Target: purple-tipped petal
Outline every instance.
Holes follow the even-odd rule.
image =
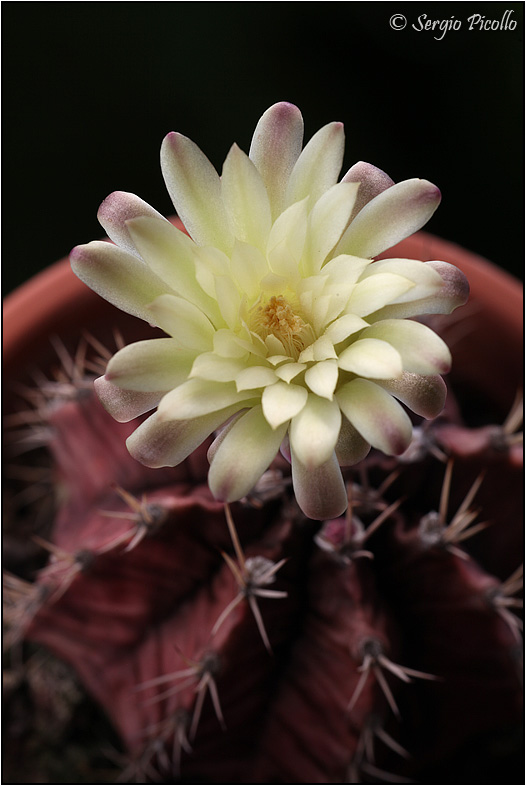
[[[186,229],[197,244],[213,246],[227,252],[231,250],[234,243],[221,195],[221,182],[218,174],[208,159],[195,143],[179,133],[172,132],[164,139],[161,149],[161,166],[166,185],[174,206]]]
[[[111,240],[120,247],[136,256],[140,255],[130,235],[125,223],[128,220],[140,217],[147,217],[160,219],[164,222],[169,223],[162,215],[144,201],[132,193],[117,191],[109,195],[101,204],[97,214],[97,218]]]
[[[401,378],[390,380],[377,380],[375,383],[407,406],[416,414],[428,419],[432,419],[438,416],[444,408],[447,392],[447,388],[442,377],[435,375],[427,376],[404,372]]]
[[[388,455],[399,455],[406,450],[410,442],[412,434],[412,424],[407,414],[394,398],[385,390],[378,385],[368,380],[357,378],[342,387],[336,394],[336,398],[344,414],[367,442]]]
[[[227,502],[235,501],[248,494],[276,456],[288,425],[284,424],[273,430],[263,415],[261,404],[249,410],[233,424],[214,451],[208,478],[210,488],[215,498]]]
[[[155,408],[165,392],[151,392],[124,390],[118,387],[104,376],[95,380],[94,385],[97,395],[102,405],[106,410],[117,422],[126,423]]]
[[[439,273],[443,281],[442,289],[427,297],[408,302],[389,304],[367,317],[372,321],[408,318],[428,314],[449,314],[458,307],[463,305],[467,302],[469,295],[469,283],[464,273],[450,263],[439,261],[429,261],[422,263]]]
[[[360,161],[353,165],[343,177],[341,182],[359,182],[360,186],[351,216],[352,221],[363,207],[370,201],[388,188],[394,185],[394,181],[384,172],[376,167],[366,162]]]
[[[370,258],[374,257],[420,229],[431,217],[440,203],[441,195],[439,189],[428,181],[415,178],[398,183],[384,190],[363,208],[349,226],[335,250],[335,254],[348,254]]]
[[[342,422],[337,444],[335,449],[337,458],[340,466],[351,466],[356,464],[368,455],[371,448],[370,444],[363,438],[346,417],[342,417]]]
[[[300,110],[295,106],[286,102],[281,102],[272,106],[263,114],[256,127],[250,147],[249,156],[254,163],[260,174],[266,187],[269,198],[273,221],[282,212],[284,204],[284,197],[290,175],[295,164],[301,152],[303,137],[303,120]]]
[[[297,459],[292,451],[291,459],[293,484],[296,500],[303,513],[309,518],[317,520],[336,518],[344,513],[348,506],[347,494],[339,464],[335,453],[323,464],[313,469],[308,469]]]
[[[189,420],[169,421],[160,418],[157,412],[152,415],[139,426],[128,439],[126,443],[130,454],[137,460],[146,466],[153,468],[178,465],[202,444],[204,440],[225,422],[234,413],[235,409],[230,407],[201,417]]]
[[[88,244],[76,246],[71,252],[70,261],[74,273],[88,286],[119,309],[150,322],[152,316],[145,307],[159,296],[170,291],[166,284],[160,279],[138,258],[110,243],[101,241],[92,241]]]
[[[334,122],[326,125],[315,134],[304,148],[295,165],[290,177],[285,198],[285,206],[289,206],[308,197],[308,205],[311,209],[324,192],[336,184],[343,160],[344,146],[344,136],[343,123]]]

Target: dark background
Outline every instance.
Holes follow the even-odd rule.
[[[359,159],[372,162],[398,180],[414,177],[428,178],[442,189],[443,202],[427,229],[465,246],[521,277],[523,268],[523,103],[524,3],[419,3],[347,2],[147,2],[3,2],[3,273],[5,293],[68,252],[73,246],[102,236],[95,216],[99,204],[112,190],[132,190],[165,215],[173,212],[159,169],[159,148],[165,133],[177,129],[197,142],[219,170],[233,140],[248,152],[252,131],[263,110],[280,99],[297,103],[304,115],[307,140],[319,127],[335,119],[346,123],[346,168]],[[469,31],[468,17],[474,13],[500,21],[508,8],[517,24],[515,30]],[[428,19],[462,21],[462,30],[443,33],[412,29],[423,13]],[[405,14],[409,23],[404,30],[392,30],[388,22],[393,14]]]

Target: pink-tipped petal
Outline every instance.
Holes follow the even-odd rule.
[[[435,375],[427,376],[405,372],[400,379],[386,380],[377,380],[375,383],[406,405],[416,414],[428,419],[433,419],[441,413],[444,407],[447,393],[447,389],[442,377]]]
[[[233,237],[230,231],[226,213],[221,196],[221,182],[218,174],[208,159],[194,142],[179,133],[172,132],[164,139],[161,149],[161,166],[167,189],[177,212],[187,230],[197,244],[213,246],[227,252],[233,247]]]
[[[394,185],[394,181],[384,172],[378,168],[366,162],[360,161],[353,165],[343,177],[341,182],[360,183],[358,192],[351,217],[352,221],[363,207],[370,201],[388,188]]]
[[[286,102],[281,102],[272,106],[263,114],[256,127],[250,147],[249,156],[254,163],[261,176],[266,187],[271,207],[272,218],[274,221],[284,208],[284,197],[291,172],[301,152],[303,137],[303,120],[300,110],[295,106]]]
[[[334,253],[343,253],[370,258],[374,257],[420,229],[431,217],[440,203],[441,196],[439,189],[428,181],[415,178],[398,183],[386,189],[370,201],[358,214],[348,227]]]
[[[335,450],[338,461],[341,466],[351,466],[356,464],[367,456],[371,448],[370,444],[362,437],[346,417],[342,417],[342,422],[337,444]]]
[[[150,322],[151,315],[145,307],[159,296],[169,291],[168,286],[152,272],[141,260],[108,242],[93,241],[87,244],[75,247],[71,252],[70,261],[74,273],[88,286],[119,309]]]
[[[442,289],[429,296],[412,301],[387,305],[370,315],[371,322],[388,319],[400,319],[429,314],[450,314],[458,307],[463,305],[467,302],[469,295],[469,284],[465,274],[453,265],[442,261],[429,261],[422,263],[440,274],[443,281]]]
[[[346,490],[341,471],[335,453],[323,464],[313,469],[308,469],[295,457],[293,449],[291,457],[293,486],[297,503],[306,517],[316,520],[325,520],[338,517],[344,513],[348,503]]]
[[[291,174],[285,197],[285,207],[308,197],[310,209],[324,192],[336,184],[343,160],[344,146],[344,137],[343,124],[337,122],[327,124],[314,135],[303,150],[297,161]]]
[[[102,405],[106,410],[117,422],[126,423],[155,408],[164,394],[163,392],[151,392],[124,390],[118,387],[104,376],[94,381],[95,390]]]
[[[368,380],[357,378],[342,387],[335,395],[343,413],[354,426],[366,441],[388,455],[399,455],[406,450],[410,442],[412,434],[412,424],[407,414],[388,392],[376,384]]]
[[[153,468],[178,465],[203,443],[206,438],[226,421],[234,412],[234,408],[230,408],[220,410],[199,418],[167,422],[159,417],[157,412],[152,415],[139,426],[128,439],[126,443],[130,454],[137,460],[146,466]]]
[[[136,256],[140,255],[130,235],[125,222],[134,218],[143,217],[155,218],[169,224],[165,218],[147,203],[134,194],[117,190],[111,194],[101,203],[97,214],[97,218],[111,240],[117,245]]]
[[[221,501],[230,502],[237,500],[249,493],[275,457],[287,429],[287,423],[273,430],[263,415],[261,404],[251,409],[235,422],[214,451],[208,478],[210,488],[214,496]]]

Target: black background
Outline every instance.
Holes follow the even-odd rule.
[[[5,293],[68,252],[73,246],[103,235],[95,216],[99,204],[112,190],[132,190],[165,215],[173,212],[159,169],[159,150],[162,139],[171,129],[180,131],[196,141],[219,170],[233,140],[248,152],[252,131],[263,110],[280,99],[297,103],[304,115],[307,139],[320,127],[331,120],[343,120],[346,130],[346,168],[359,159],[372,162],[398,180],[414,177],[426,178],[440,186],[444,201],[426,229],[473,250],[522,278],[523,264],[523,103],[524,3],[425,3],[345,2],[149,2],[3,2],[3,272]],[[514,30],[468,30],[472,13],[500,21],[507,9],[517,24]],[[461,29],[443,33],[414,29],[423,13],[427,19],[461,21]],[[392,30],[388,22],[393,14],[404,14],[409,22],[404,30]]]

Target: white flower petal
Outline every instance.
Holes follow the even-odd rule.
[[[244,406],[251,400],[250,394],[246,392],[238,393],[233,382],[219,382],[194,378],[187,381],[165,395],[158,406],[159,417],[166,421],[199,418],[204,415],[238,404],[236,411]]]
[[[335,345],[346,339],[351,335],[369,326],[369,323],[354,314],[347,314],[333,321],[325,330],[324,335]]]
[[[299,362],[304,363],[315,361],[321,361],[332,358],[337,359],[337,354],[334,348],[334,344],[327,335],[322,335],[314,342],[303,350],[300,354],[298,360]]]
[[[126,444],[130,453],[136,460],[149,467],[156,468],[178,465],[203,443],[206,438],[227,420],[234,413],[235,409],[231,407],[195,419],[166,422],[157,412],[152,415],[139,426],[127,440]]]
[[[295,456],[293,451],[291,457],[293,486],[296,499],[299,506],[307,518],[318,520],[325,520],[338,517],[344,513],[348,506],[347,493],[338,461],[334,453],[325,463],[313,469],[307,469]]]
[[[264,251],[271,225],[270,203],[264,183],[255,165],[235,143],[230,150],[223,166],[221,182],[221,191],[223,200],[234,236],[244,242],[249,243]]]
[[[338,360],[339,367],[362,377],[385,379],[398,378],[402,373],[403,368],[401,356],[388,341],[372,338],[360,338],[341,353]]]
[[[273,385],[277,379],[275,371],[267,366],[251,366],[239,371],[235,378],[236,386],[238,391],[253,389],[257,389],[269,385]]]
[[[165,218],[147,203],[134,194],[120,191],[116,191],[109,195],[100,205],[97,216],[99,222],[113,242],[125,250],[135,255],[140,255],[125,223],[128,220],[143,216],[158,219],[170,225]]]
[[[315,204],[309,216],[308,225],[307,240],[303,257],[303,271],[306,276],[318,273],[326,257],[338,242],[349,221],[354,205],[359,185],[355,183],[338,183],[332,187],[321,196]]]
[[[307,391],[304,387],[279,381],[265,388],[262,395],[262,405],[264,414],[271,427],[275,428],[288,421],[302,410],[306,403],[308,395]]]
[[[106,371],[106,379],[119,387],[143,392],[160,391],[166,392],[176,387],[187,379],[196,353],[181,349],[177,342],[169,338],[161,338],[136,342],[121,349],[110,359]]]
[[[412,425],[408,416],[400,405],[390,396],[388,392],[369,380],[361,379],[354,379],[337,391],[335,395],[343,413],[359,432],[365,440],[388,455],[400,455],[407,447],[411,439],[412,431]]]
[[[194,361],[189,374],[189,378],[198,378],[221,382],[234,381],[236,377],[245,367],[245,362],[238,358],[225,358],[212,352],[206,352],[197,356]]]
[[[342,165],[344,148],[344,133],[342,124],[337,122],[328,124],[322,128],[313,136],[300,155],[292,171],[285,196],[285,205],[288,206],[307,197],[311,208],[324,192],[336,183]]]
[[[334,401],[330,401],[310,393],[307,402],[300,412],[292,418],[289,430],[290,443],[296,457],[305,466],[310,469],[317,467],[329,460],[335,448],[341,424],[341,414],[339,405]]]
[[[306,364],[293,362],[294,363],[286,363],[275,370],[275,374],[277,377],[287,383],[288,383],[299,374],[299,373],[307,368]]]
[[[208,478],[209,486],[215,498],[227,502],[235,501],[248,494],[276,456],[281,442],[286,432],[286,424],[273,430],[263,415],[261,406],[255,406],[235,422],[214,452]]]
[[[267,189],[272,211],[273,220],[280,214],[283,209],[284,196],[291,172],[301,152],[303,137],[303,119],[298,108],[288,102],[280,102],[270,107],[259,120],[254,133],[250,147],[249,156],[256,166]]]
[[[181,346],[189,350],[204,351],[211,349],[213,340],[214,330],[213,325],[200,309],[188,301],[175,295],[163,294],[155,299],[148,307],[149,321],[154,323],[178,341]]]
[[[376,311],[402,295],[415,286],[413,282],[404,277],[390,273],[378,273],[374,276],[371,276],[359,281],[354,288],[345,311],[360,316],[366,316]]]
[[[430,219],[440,202],[441,197],[439,189],[428,181],[415,178],[398,183],[386,189],[365,205],[348,227],[337,247],[336,253],[347,253],[365,257],[373,257],[394,245],[419,229]]]
[[[163,397],[164,391],[147,392],[126,390],[119,388],[103,376],[94,381],[95,390],[103,407],[117,422],[126,423],[155,408]]]
[[[384,172],[371,164],[361,161],[359,161],[351,167],[340,182],[354,182],[359,183],[359,189],[351,217],[351,221],[366,204],[379,194],[394,185],[394,181]]]
[[[262,252],[251,246],[236,239],[231,258],[231,269],[233,277],[238,284],[242,292],[246,293],[249,299],[255,299],[261,291],[261,280],[268,274],[269,270],[268,262]]]
[[[219,176],[210,162],[195,143],[183,135],[173,132],[164,139],[161,149],[161,166],[167,189],[177,212],[187,230],[196,243],[200,245],[210,245],[228,252],[233,244],[233,237],[229,227],[227,216],[221,196],[221,185]]]
[[[426,376],[404,372],[400,378],[395,380],[379,380],[375,383],[380,386],[411,409],[415,413],[427,419],[435,418],[441,413],[445,404],[447,389],[442,377],[435,375]]]
[[[219,312],[217,304],[202,288],[196,278],[196,248],[194,242],[186,235],[168,222],[149,217],[139,217],[128,221],[126,227],[134,244],[150,269],[164,281],[179,295],[196,305],[212,319],[216,318]]]
[[[297,278],[299,273],[298,269],[304,247],[307,231],[307,199],[291,206],[280,215],[273,225],[269,235],[266,252],[268,262],[273,272],[278,276],[284,276],[292,279]]]
[[[305,372],[305,381],[312,392],[323,398],[332,400],[338,379],[338,362],[334,359],[329,359],[316,363]]]
[[[388,343],[395,348],[401,357],[404,370],[410,372],[418,374],[440,374],[447,373],[451,366],[451,355],[449,349],[441,338],[428,327],[420,323],[408,320],[399,320],[391,319],[377,322],[363,332],[362,336],[364,341],[368,339],[379,339]]]
[[[87,244],[75,247],[71,253],[70,260],[73,271],[84,283],[119,309],[150,322],[151,316],[145,307],[160,295],[167,292],[167,285],[160,279],[140,259],[107,242],[93,241]]]

